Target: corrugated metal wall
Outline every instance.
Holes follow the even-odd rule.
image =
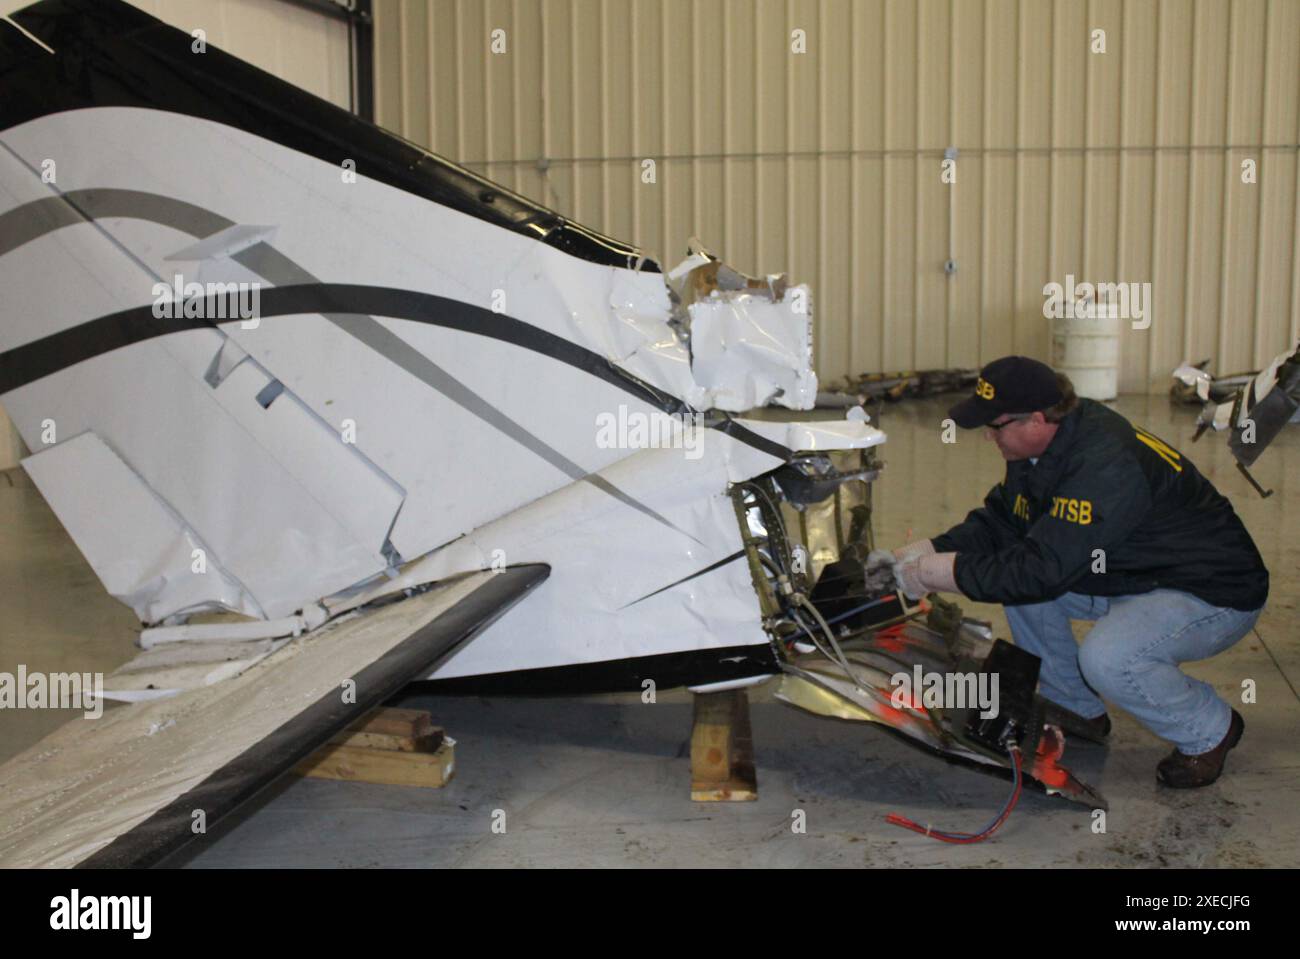
[[[175,27],[188,31],[202,27],[209,43],[347,109],[350,95],[348,28],[344,21],[283,0],[127,0],[131,4]],[[0,16],[6,16],[31,4],[36,0],[0,0]]]
[[[350,104],[349,49],[348,27],[344,21],[282,0],[128,0],[131,4],[173,26],[189,31],[198,28],[205,29],[207,42],[346,109]]]
[[[863,370],[973,365],[1012,351],[1048,358],[1049,338],[1042,289],[1048,281],[1152,282],[1151,328],[1122,333],[1122,390],[1164,389],[1178,361],[1212,357],[1219,371],[1257,366],[1300,333],[1297,142],[1300,138],[1300,2],[1290,0],[376,0],[376,108],[380,124],[581,221],[675,262],[692,234],[743,271],[784,271],[814,287],[819,371],[825,379]],[[957,147],[956,183],[941,182],[943,150]],[[1256,161],[1257,183],[1241,182],[1244,159]],[[656,160],[655,183],[642,183],[642,160]],[[495,29],[505,30],[505,52],[490,52]],[[1093,53],[1093,29],[1105,30],[1105,53]],[[806,53],[792,52],[795,29],[805,31]]]

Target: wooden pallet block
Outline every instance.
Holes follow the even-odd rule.
[[[445,736],[442,729],[433,725],[431,715],[426,711],[383,707],[370,713],[357,723],[332,738],[330,742],[294,767],[299,775],[315,778],[434,788],[444,786],[454,774],[454,740]]]
[[[752,735],[747,694],[744,689],[695,694],[691,747],[692,801],[751,801],[757,799],[756,772],[753,759]]]

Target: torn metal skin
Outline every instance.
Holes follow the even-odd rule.
[[[666,275],[673,307],[670,323],[689,346],[691,372],[702,393],[683,397],[698,408],[738,412],[772,404],[796,410],[812,409],[817,395],[817,378],[812,369],[811,332],[811,292],[805,284],[791,286],[785,274],[772,274],[762,278],[749,277],[722,262],[692,237],[686,258]]]

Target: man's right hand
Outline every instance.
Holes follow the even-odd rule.
[[[870,552],[863,565],[865,586],[869,594],[877,594],[891,591],[897,588],[897,569],[899,564],[895,554],[887,550],[878,549]]]

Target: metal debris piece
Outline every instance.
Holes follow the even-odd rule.
[[[1185,362],[1175,370],[1171,396],[1179,400],[1193,401],[1191,397],[1204,402],[1197,424],[1194,442],[1208,429],[1230,431],[1229,448],[1237,462],[1237,468],[1261,497],[1267,498],[1273,491],[1264,489],[1249,472],[1263,451],[1288,423],[1300,422],[1300,341],[1290,351],[1279,354],[1259,373],[1235,374],[1231,377],[1214,378],[1205,371],[1208,360],[1194,366]]]
[[[1182,363],[1171,373],[1174,381],[1170,388],[1170,395],[1175,401],[1190,405],[1201,405],[1208,401],[1221,403],[1231,399],[1245,384],[1258,375],[1258,371],[1236,373],[1220,376],[1212,375],[1207,368],[1212,360],[1206,359],[1197,364]]]
[[[963,391],[973,385],[978,377],[978,370],[959,368],[934,370],[868,373],[849,378],[833,389],[817,394],[817,405],[820,409],[860,405],[870,400],[881,401],[893,401]]]
[[[784,673],[776,698],[816,714],[884,725],[911,743],[953,761],[1007,776],[1013,774],[1012,762],[1007,752],[990,748],[969,732],[972,710],[928,708],[914,696],[899,703],[898,686],[891,678],[900,673],[910,674],[917,668],[946,676],[979,668],[980,660],[954,660],[944,637],[915,621],[891,629],[881,630],[840,644],[852,671],[851,675],[840,665],[818,653],[802,654],[783,664]],[[1044,701],[1029,689],[1032,706],[1023,718],[1018,734],[1026,782],[1051,795],[1058,795],[1088,808],[1109,808],[1104,797],[1059,764],[1065,750],[1065,737],[1058,728],[1043,721]],[[964,638],[989,650],[992,644],[973,634]]]

